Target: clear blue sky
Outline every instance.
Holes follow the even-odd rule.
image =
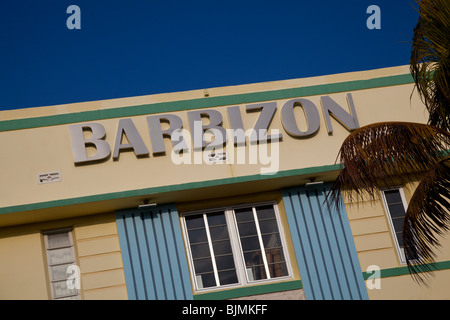
[[[261,0],[158,1],[148,0],[42,0],[36,1],[0,0],[0,109],[12,109],[169,92],[314,76],[408,64],[413,30],[419,15],[412,6],[413,0],[345,0],[341,1]],[[370,30],[366,27],[367,7],[373,4],[381,8],[381,29]],[[78,5],[81,11],[81,30],[69,30],[65,24],[69,16],[66,12],[69,5]]]

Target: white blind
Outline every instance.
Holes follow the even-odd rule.
[[[71,230],[67,229],[62,230],[54,230],[44,233],[45,239],[48,267],[53,300],[80,299],[80,293],[78,289],[74,288],[69,288],[67,285],[67,281],[72,273],[67,273],[68,267],[75,264],[75,258]]]

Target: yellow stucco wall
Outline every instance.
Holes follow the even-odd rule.
[[[450,270],[446,270],[436,271],[426,284],[419,284],[413,280],[410,275],[397,276],[395,277],[382,278],[380,282],[380,289],[376,289],[368,290],[369,299],[374,300],[449,300],[450,296],[448,292],[448,288],[450,283]]]
[[[35,231],[27,232],[25,230],[21,232],[17,230],[16,232],[8,230],[0,233],[0,250],[2,257],[0,260],[0,299],[49,299],[49,292],[50,288],[47,286],[48,278],[45,263],[43,241],[41,234]]]
[[[366,198],[362,201],[347,202],[345,203],[362,271],[366,271],[369,266],[376,265],[382,270],[389,269],[404,269],[407,265],[401,263],[395,246],[394,238],[389,225],[388,215],[383,204],[380,193],[375,199]],[[418,283],[410,274],[385,277],[380,278],[380,288],[368,289],[369,299],[450,299],[448,288],[450,284],[450,270],[438,270],[433,272],[431,277],[427,277],[427,285]],[[436,255],[435,262],[441,262],[450,261],[450,233],[443,237],[439,237],[441,246],[435,250]],[[402,187],[408,204],[417,184],[412,183]]]
[[[68,201],[63,210],[57,207],[42,208],[37,211],[15,212],[15,206],[21,206],[18,210],[27,211],[23,207],[39,204],[135,190],[260,174],[260,166],[247,164],[207,165],[174,165],[169,155],[137,159],[132,152],[122,152],[119,161],[108,160],[97,164],[74,166],[68,124],[63,124],[0,132],[0,143],[3,152],[0,158],[0,208],[11,208],[11,212],[0,214],[0,299],[49,299],[49,291],[42,230],[72,226],[76,253],[82,276],[82,299],[127,299],[127,295],[117,232],[113,211],[118,208],[138,206],[142,199],[109,199],[103,203],[89,202],[76,206]],[[346,94],[351,91],[360,126],[381,121],[401,121],[426,122],[425,108],[413,88],[413,83],[375,88],[330,93],[326,94],[347,110]],[[386,215],[380,199],[346,205],[362,271],[370,265],[378,265],[382,269],[401,268],[394,246]],[[314,137],[303,139],[292,138],[284,131],[280,118],[281,107],[288,99],[274,100],[279,106],[269,129],[279,129],[284,139],[279,145],[280,155],[279,171],[334,165],[340,145],[349,132],[333,120],[333,134],[328,136],[320,105],[320,95],[303,96],[316,104],[320,114],[320,130]],[[163,102],[205,98],[203,89],[185,92],[91,102],[0,112],[0,121],[59,115],[75,115],[80,112],[97,111]],[[230,87],[208,89],[209,98],[308,86],[316,86],[407,74],[409,66],[393,68]],[[409,275],[381,278],[381,289],[368,290],[370,299],[435,299],[450,298],[446,289],[449,283],[450,270],[436,272],[430,289],[418,286]],[[202,190],[201,194],[191,190],[184,193],[185,200],[210,199],[211,205],[218,206],[217,197],[231,205],[230,195],[253,192],[253,189],[229,187],[225,193],[217,193],[215,189]],[[106,128],[108,144],[113,148],[119,118],[94,120]],[[145,115],[131,117],[150,152],[151,148]],[[38,173],[60,171],[62,182],[38,184]],[[239,104],[245,128],[252,128],[260,113],[245,113],[245,104]],[[266,190],[278,190],[285,182],[267,180],[251,186],[257,188],[264,185]],[[445,240],[437,261],[450,261],[450,240]],[[221,111],[223,118],[223,127],[229,128],[226,109],[229,105],[207,108]],[[184,202],[177,207],[181,211],[200,207],[197,202]],[[181,117],[185,128],[189,128],[186,110],[171,112]],[[292,248],[288,246],[294,269],[294,279],[300,279]],[[276,196],[279,207],[283,212],[282,199]],[[300,184],[295,176],[288,183]],[[170,142],[165,138],[166,149],[171,150]],[[203,200],[200,208],[205,208],[209,203]],[[97,215],[82,217],[87,212]],[[250,200],[256,201],[260,198],[250,196]]]
[[[81,299],[127,299],[125,280],[115,218],[113,214],[103,214],[94,216],[13,227],[0,229],[0,299],[17,299],[24,300],[29,299],[38,300],[51,298],[45,250],[42,231],[61,228],[72,227],[74,246],[76,257],[76,264],[80,267],[81,277]]]
[[[0,181],[8,181],[0,185],[0,191],[3,196],[0,200],[0,207],[4,207],[118,192],[186,183],[259,174],[262,165],[244,164],[232,164],[210,165],[205,164],[177,165],[171,161],[170,155],[137,159],[133,152],[122,152],[118,161],[109,160],[105,162],[75,167],[73,159],[68,124],[0,132],[0,142],[3,152],[0,163],[3,168],[20,168],[20,170],[0,170]],[[283,141],[279,143],[279,171],[328,165],[334,164],[340,144],[349,132],[333,119],[333,135],[328,135],[323,117],[320,110],[320,130],[314,137],[302,139],[293,138],[284,131],[280,118],[281,108],[288,99],[276,100],[278,109],[269,129],[278,129],[283,135]],[[421,122],[425,121],[424,107],[415,92],[410,100],[413,84],[358,90],[351,92],[359,121],[361,126],[378,121],[396,120]],[[408,73],[405,67],[363,72],[299,80],[298,84],[307,82],[309,86],[329,84],[330,79],[336,82],[380,77]],[[290,88],[296,81],[276,82],[276,83],[217,89],[217,97],[226,93],[251,92],[267,89]],[[86,108],[92,110],[105,106],[99,103],[82,103],[75,106],[58,106],[33,110],[33,115],[57,114]],[[113,148],[119,119],[95,120],[106,128],[106,140]],[[147,147],[152,152],[145,115],[131,117]],[[48,184],[38,184],[37,179],[38,174],[53,171],[60,171],[62,182]],[[245,103],[240,106],[245,129],[252,128],[259,116],[259,112],[245,113]],[[347,111],[346,91],[327,94]],[[1,112],[0,116],[7,119],[14,117],[19,120],[23,115],[22,109],[14,112]],[[207,108],[221,111],[223,118],[223,127],[229,128],[226,106]],[[189,96],[203,94],[202,91],[167,96],[167,100]],[[172,112],[181,117],[185,128],[189,128],[186,111]],[[313,102],[320,109],[320,95],[304,97]],[[166,149],[171,150],[170,141],[165,139]],[[302,115],[296,110],[301,128]],[[210,89],[210,97],[214,96],[215,91]],[[141,98],[141,102],[153,100]]]

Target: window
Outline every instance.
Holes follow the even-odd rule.
[[[396,188],[387,189],[382,191],[384,205],[388,214],[389,221],[392,233],[393,233],[396,247],[399,257],[401,263],[406,265],[406,260],[404,252],[404,248],[402,240],[403,231],[403,227],[405,216],[407,206],[403,190],[403,189],[398,187]]]
[[[290,273],[285,252],[285,245],[276,205],[272,204],[260,204],[254,206],[250,205],[185,214],[183,218],[185,238],[187,243],[190,263],[196,290],[207,290],[229,286],[243,285],[289,277]]]
[[[75,264],[75,259],[72,236],[72,232],[68,229],[62,230],[55,230],[44,232],[44,238],[46,250],[47,260],[52,296],[52,300],[59,300],[80,299],[80,294],[79,290],[75,288],[71,289],[67,286],[67,281],[72,274],[71,272],[68,272],[68,267]]]

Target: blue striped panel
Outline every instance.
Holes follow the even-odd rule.
[[[330,184],[325,184],[319,187],[312,188],[300,187],[289,188],[283,190],[283,199],[298,264],[306,298],[318,300],[362,300],[369,299],[358,258],[345,208],[341,205],[341,211],[331,210],[325,202],[325,197],[331,186]]]
[[[193,300],[190,279],[178,215],[175,205],[165,205],[140,209],[131,209],[116,212],[116,219],[122,256],[124,265],[125,277],[129,299],[134,300]]]

